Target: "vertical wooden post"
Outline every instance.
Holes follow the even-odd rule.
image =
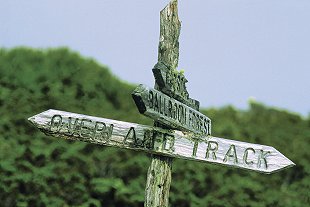
[[[160,13],[160,38],[158,52],[158,61],[163,63],[168,66],[172,70],[176,69],[178,65],[179,53],[179,37],[181,26],[180,22],[178,18],[178,4],[177,0],[172,0]],[[147,180],[145,194],[145,207],[167,207],[169,203],[169,193],[171,180],[172,158],[158,155],[152,155],[151,165],[148,170]],[[164,128],[168,128],[167,126],[163,126],[155,122],[155,126]],[[155,84],[155,89],[159,89],[156,83]]]
[[[151,164],[148,170],[147,181],[145,193],[145,207],[167,207],[169,202],[169,194],[171,179],[172,158],[156,155],[152,155],[152,159]]]

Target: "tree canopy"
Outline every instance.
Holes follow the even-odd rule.
[[[149,157],[147,154],[77,142],[52,138],[46,136],[28,123],[27,118],[50,108],[79,113],[151,125],[151,120],[139,114],[131,97],[131,93],[136,86],[120,80],[112,74],[108,68],[65,48],[43,50],[24,48],[0,49],[0,206],[130,206],[134,207],[143,206],[147,169],[150,163]],[[170,205],[179,207],[194,206],[297,206],[308,206],[310,202],[310,151],[310,118],[304,118],[297,114],[266,106],[256,102],[251,102],[248,110],[238,110],[232,106],[205,109],[201,111],[213,120],[212,135],[221,137],[272,146],[296,163],[295,167],[274,174],[268,175],[204,163],[174,159],[170,200]]]

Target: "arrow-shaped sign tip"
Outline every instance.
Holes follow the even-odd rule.
[[[274,160],[272,164],[274,164],[278,166],[276,167],[271,171],[266,173],[268,174],[276,172],[292,167],[296,165],[295,163],[285,156],[283,154],[273,147],[270,147],[274,150],[276,157],[275,155]]]
[[[35,120],[35,115],[33,116],[28,118],[27,120],[33,124],[34,124]]]
[[[48,114],[53,111],[56,111],[52,109],[48,109],[50,110],[47,110],[38,114],[36,114],[28,118],[27,120],[35,126],[37,127],[41,124],[43,124],[44,120],[43,122],[44,118],[43,120],[44,117],[48,117]]]
[[[30,123],[36,127],[37,127],[37,123],[36,119],[38,115],[34,115],[32,116],[27,119]]]
[[[287,158],[288,160],[288,167],[292,167],[297,165],[292,161]]]

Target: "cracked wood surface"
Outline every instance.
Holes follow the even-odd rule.
[[[192,133],[186,133],[175,130],[163,129],[144,125],[85,115],[51,109],[29,118],[28,120],[44,133],[51,136],[97,144],[146,152],[152,154],[211,163],[219,164],[251,170],[263,173],[272,173],[294,165],[295,164],[274,148],[269,146],[248,143],[216,137],[199,135]],[[157,175],[162,173],[161,168],[169,168],[172,166],[166,165],[161,166],[160,162],[154,161],[154,168],[150,172],[150,179],[155,180],[159,183],[157,187],[162,189],[170,175],[165,173],[160,176]],[[158,159],[162,159],[161,157],[157,157]]]
[[[172,98],[157,90],[148,87],[144,85],[139,85],[132,94],[132,96],[139,111],[142,114],[153,119],[154,120],[171,128],[178,129],[182,131],[190,131],[199,134],[207,135],[211,135],[211,121],[208,117],[196,110]]]
[[[160,34],[158,50],[158,62],[162,62],[173,70],[178,66],[179,54],[179,38],[181,26],[178,16],[178,0],[171,0],[169,4],[160,12]],[[144,207],[167,207],[169,204],[169,195],[171,180],[172,158],[155,155],[152,155],[151,160],[151,164],[148,169],[145,192],[145,198]],[[158,122],[154,122],[154,126],[169,128],[169,127],[163,125]],[[155,79],[155,89],[160,89],[159,85],[157,84]]]

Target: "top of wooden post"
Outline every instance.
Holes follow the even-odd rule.
[[[179,101],[196,110],[199,110],[199,103],[197,100],[191,99],[185,85],[187,81],[183,73],[176,70],[178,65],[179,55],[179,39],[181,27],[181,24],[178,17],[178,0],[171,0],[169,4],[160,12],[160,34],[158,52],[158,63],[154,66],[153,71],[154,76],[156,81],[155,84],[155,88],[169,96]]]
[[[158,54],[158,62],[162,62],[166,65],[171,69],[176,69],[178,65],[179,53],[179,43],[178,39],[180,34],[181,24],[178,17],[178,1],[176,0],[172,0],[160,13],[160,36]]]

